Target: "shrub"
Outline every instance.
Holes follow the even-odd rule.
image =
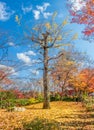
[[[6,99],[8,100],[4,100],[0,101],[0,107],[3,108],[7,108],[17,106],[23,106],[30,105],[30,103],[28,99]]]
[[[11,91],[4,91],[0,92],[0,99],[5,99],[3,100],[10,99],[16,99],[16,98],[15,94]]]
[[[56,94],[55,95],[55,101],[59,101],[61,98],[61,97],[58,93]]]
[[[43,98],[44,99],[42,95],[40,93],[37,98],[38,102],[43,102]]]
[[[50,101],[55,101],[55,96],[51,95],[50,96]]]
[[[50,95],[50,101],[57,101],[61,100],[61,98],[60,94],[56,93],[55,95],[51,94],[53,95]]]
[[[29,99],[8,99],[0,101],[0,108],[7,108],[17,106],[25,106],[33,104],[38,103],[42,101],[42,99],[38,99],[33,98]]]
[[[30,98],[29,100],[30,104],[34,104],[40,102],[38,100],[34,98]]]
[[[89,112],[90,111],[94,110],[94,98],[87,95],[83,95],[83,104],[86,108]]]
[[[27,124],[25,122],[23,125],[23,130],[61,130],[60,125],[59,123],[54,121],[50,121],[46,119],[42,119],[36,118],[34,120]],[[20,129],[16,129],[14,130],[18,130]]]
[[[2,100],[1,102],[0,100],[0,108],[3,108],[1,109],[6,108],[7,104],[6,100]]]
[[[30,101],[27,99],[16,99],[15,102],[16,106],[23,106],[30,105]]]
[[[8,100],[4,100],[0,101],[0,108],[4,108],[13,107],[15,106],[15,100],[13,99],[6,99]]]
[[[62,96],[62,101],[72,102],[70,101],[74,102],[78,102],[82,100],[78,97],[77,96],[73,97],[64,96],[63,98]]]
[[[6,108],[12,106],[16,105],[14,103],[16,102],[14,101],[16,98],[16,97],[14,93],[13,94],[12,90],[3,90],[5,91],[1,91],[0,94],[0,108]]]
[[[7,111],[10,112],[14,111],[14,107],[9,107],[8,106]]]
[[[69,97],[66,96],[61,99],[64,101],[69,101],[67,102],[74,101],[74,99],[70,97]]]

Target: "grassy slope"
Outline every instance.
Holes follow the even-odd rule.
[[[15,126],[16,127],[22,127],[22,122],[29,122],[37,117],[40,119],[56,120],[54,121],[59,122],[62,129],[63,130],[94,130],[94,112],[86,112],[85,108],[82,107],[81,103],[67,102],[52,102],[51,105],[51,109],[47,110],[42,109],[42,104],[38,104],[25,107],[27,108],[26,111],[22,112],[7,112],[4,110],[0,110],[0,130],[13,130]]]

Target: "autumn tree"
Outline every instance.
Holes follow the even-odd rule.
[[[80,66],[78,60],[77,62],[77,58],[75,56],[79,53],[75,52],[72,52],[72,50],[70,51],[66,51],[62,53],[65,54],[58,59],[57,60],[55,64],[54,63],[54,68],[51,73],[52,78],[54,83],[58,85],[59,89],[61,88],[62,95],[62,97],[64,93],[66,89],[66,88],[70,86],[70,80],[73,75],[77,75],[75,74],[78,73],[78,70]]]
[[[11,74],[12,68],[10,67],[6,67],[8,66],[3,64],[9,63],[8,60],[8,47],[9,49],[8,40],[8,33],[5,32],[0,30],[0,88],[2,84],[4,84],[8,85],[12,83],[12,82],[9,78],[10,72]]]
[[[0,84],[11,84],[13,82],[8,78],[8,74],[2,70],[0,70]]]
[[[23,39],[20,44],[18,41],[15,41],[15,43],[13,42],[15,38],[14,37],[14,36],[10,34],[11,33],[5,31],[1,29],[0,30],[0,87],[6,86],[8,89],[8,85],[12,84],[13,83],[12,80],[13,79],[17,77],[17,75],[16,75],[18,71],[22,71],[24,68],[24,70],[27,69],[26,65],[19,61],[15,59],[13,59],[13,58],[10,54],[10,52],[11,48],[12,48],[23,45]],[[15,82],[17,81],[16,79]]]
[[[86,68],[82,70],[78,76],[79,76],[81,84],[79,89],[80,89],[86,92],[94,92],[94,81],[93,83],[94,79],[94,69],[92,68]]]
[[[94,92],[94,68],[83,68],[83,69],[79,71],[79,73],[72,77],[70,81],[70,83],[74,86],[75,90],[75,94],[82,99],[83,94],[87,95],[88,94]]]
[[[20,72],[22,67],[20,66],[23,65],[14,59],[13,60],[9,53],[11,47],[12,49],[13,47],[18,45],[19,44],[13,44],[13,46],[9,43],[13,40],[13,37],[11,35],[10,36],[8,32],[4,32],[6,31],[0,29],[0,88],[6,87],[9,88],[7,87],[11,85],[9,84],[14,84],[14,83],[11,78],[15,76],[14,75],[16,76],[16,74],[20,69]]]
[[[76,0],[74,1],[68,0],[68,5],[70,13],[72,16],[72,21],[73,23],[84,24],[86,26],[83,32],[85,35],[86,36],[90,37],[91,35],[93,39],[94,31],[94,25],[93,27],[94,23],[94,0]]]
[[[56,13],[54,13],[53,17],[51,22],[44,22],[46,23],[39,24],[32,28],[31,36],[28,36],[30,40],[32,40],[33,43],[36,43],[32,45],[34,45],[35,46],[39,53],[40,57],[39,60],[40,58],[41,63],[43,63],[43,79],[44,95],[44,99],[43,108],[46,109],[50,108],[49,99],[49,95],[48,76],[50,69],[51,71],[52,65],[52,60],[54,60],[58,58],[63,55],[62,48],[64,48],[64,44],[65,46],[70,44],[71,42],[77,38],[77,34],[76,34],[71,37],[70,34],[71,31],[69,29],[69,31],[65,29],[67,22],[68,22],[66,18],[61,24],[57,24],[54,20]]]

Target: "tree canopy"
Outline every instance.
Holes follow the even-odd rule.
[[[68,3],[69,9],[69,11],[72,17],[72,21],[73,23],[84,24],[85,25],[85,29],[83,31],[84,34],[89,37],[90,35],[91,37],[94,33],[94,0],[80,0],[74,1],[79,3],[78,7],[79,6],[81,6],[81,8],[79,7],[79,8],[78,10],[76,6],[74,9],[73,2],[70,2],[70,0],[68,0],[69,4]]]

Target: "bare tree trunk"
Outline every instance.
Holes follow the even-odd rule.
[[[43,79],[44,95],[44,98],[43,109],[49,109],[50,107],[49,93],[48,80],[48,48],[46,47],[44,47],[44,66]],[[45,44],[46,44],[46,43],[45,42]]]

